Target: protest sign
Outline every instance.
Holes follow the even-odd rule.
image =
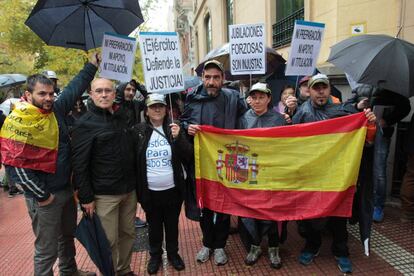
[[[182,68],[181,54],[178,36],[177,32],[140,32],[139,37],[146,87],[149,92],[153,92],[165,94],[182,91],[184,90],[184,82]]]
[[[289,56],[287,63],[285,75],[313,75],[319,53],[324,31],[325,24],[321,23],[296,20],[294,28]]]
[[[230,69],[232,75],[261,74],[265,74],[266,69],[265,44],[265,35],[264,24],[241,24],[239,25],[229,25],[230,58]]]
[[[102,60],[100,66],[100,70],[99,77],[126,82],[130,81],[132,78],[133,66],[135,58],[136,44],[136,39],[122,35],[105,33],[103,38],[102,51]]]

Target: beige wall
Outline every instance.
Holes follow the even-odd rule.
[[[227,34],[226,29],[227,25],[226,20],[226,15],[224,7],[226,1],[218,0],[207,0],[201,1],[199,0],[198,7],[194,12],[195,16],[194,21],[194,28],[198,35],[197,45],[196,47],[198,50],[198,57],[196,56],[196,63],[199,63],[207,53],[206,36],[206,29],[204,24],[207,14],[210,14],[212,27],[212,49],[216,48],[222,45],[227,38]]]
[[[197,0],[197,7],[194,12],[195,16],[194,25],[198,35],[197,47],[198,47],[198,62],[207,54],[206,47],[206,36],[204,24],[204,18],[209,11],[212,19],[212,45],[213,49],[219,47],[227,42],[227,35],[226,0]],[[254,1],[250,0],[234,0],[234,8],[233,12],[234,16],[233,21],[234,24],[265,23],[266,33],[266,40],[267,46],[272,47],[272,26],[275,22],[276,18],[276,5],[274,0],[258,0]]]
[[[411,15],[414,10],[414,0],[304,0],[305,10],[305,20],[325,23],[325,32],[318,63],[319,64],[325,63],[329,55],[330,47],[336,43],[351,36],[351,25],[365,23],[365,32],[371,34],[387,34],[393,36],[397,34],[400,24],[405,25],[399,37],[414,43],[414,16]],[[265,23],[267,35],[267,45],[272,46],[272,26],[276,20],[276,0],[234,0],[234,24],[259,23]],[[213,44],[213,48],[218,47],[227,42],[227,26],[224,0],[198,0],[197,2],[199,7],[195,25],[198,31],[199,53],[202,58],[206,53],[205,48],[204,17],[207,11],[212,11]],[[284,57],[288,58],[290,44],[285,47],[276,50]]]
[[[398,31],[401,2],[406,2],[406,12],[410,8],[414,11],[414,1],[408,0],[305,0],[305,20],[325,23],[325,31],[320,54],[318,60],[318,64],[324,63],[328,58],[330,51],[330,47],[336,43],[345,39],[351,36],[351,25],[365,23],[365,33],[372,34],[387,34],[392,36],[396,35]],[[289,46],[278,50],[284,57],[288,56]],[[413,25],[411,28],[405,27],[407,39],[409,34],[414,35]],[[411,26],[414,22],[413,19],[408,19],[408,13],[406,13],[406,24],[411,20]]]

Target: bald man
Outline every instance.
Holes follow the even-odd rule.
[[[90,217],[96,213],[99,217],[111,247],[114,268],[117,275],[134,275],[130,267],[133,244],[135,239],[135,232],[134,223],[137,201],[135,189],[135,157],[134,142],[131,130],[128,126],[123,109],[114,104],[116,94],[114,83],[107,79],[99,78],[92,81],[90,94],[91,100],[88,104],[88,112],[76,122],[72,135],[74,178],[79,189],[79,201]]]

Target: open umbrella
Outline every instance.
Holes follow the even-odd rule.
[[[10,86],[12,86],[25,83],[27,78],[25,75],[19,74],[1,74],[0,77],[0,88]]]
[[[361,35],[346,39],[336,44],[332,47],[328,61],[341,69],[359,83],[369,84],[395,92],[405,96],[409,97],[414,95],[414,44],[408,42],[397,38],[384,35]]]
[[[77,227],[75,234],[76,237],[85,248],[87,250],[88,254],[99,270],[104,276],[115,276],[115,274],[112,259],[112,253],[110,245],[98,216],[95,213],[91,218],[86,215],[83,216]]]
[[[238,80],[249,79],[251,75],[231,75],[230,68],[230,64],[229,43],[225,43],[222,47],[211,50],[204,58],[198,66],[197,65],[196,71],[199,76],[201,76],[204,65],[206,61],[214,59],[222,63],[225,69],[226,80]],[[268,75],[272,73],[277,69],[279,65],[283,64],[287,61],[272,48],[266,47],[266,71],[265,75]],[[264,76],[262,75],[252,75],[253,78],[259,76]]]
[[[128,35],[144,21],[138,1],[123,0],[39,0],[36,4],[25,23],[29,27],[48,45],[87,50],[101,46],[103,36],[105,32],[110,32],[124,35]]]

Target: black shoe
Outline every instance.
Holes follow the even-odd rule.
[[[136,217],[135,220],[135,227],[138,228],[146,227],[147,226],[147,222],[146,222],[142,220],[138,217]]]
[[[185,269],[185,265],[182,259],[179,254],[174,254],[170,255],[172,256],[168,255],[168,259],[171,264],[174,268],[175,270],[180,271]]]
[[[151,257],[148,263],[147,268],[147,272],[150,274],[156,274],[159,269],[159,268],[161,265],[162,261],[161,257]]]

